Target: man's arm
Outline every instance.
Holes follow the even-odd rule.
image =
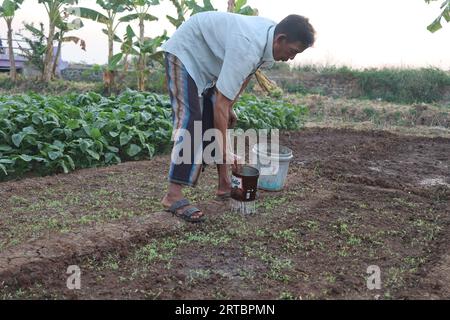
[[[250,81],[252,76],[249,76],[244,82],[239,93],[235,99],[232,103],[232,106],[234,106],[234,105],[237,101],[243,92],[244,92],[248,85]]]
[[[234,111],[233,112],[233,107],[237,101],[248,85],[251,79],[251,76],[249,76],[244,82],[238,95],[237,96],[234,101],[232,101],[231,107],[230,109],[229,120],[228,124],[229,128],[234,128],[236,125],[238,120],[236,115]]]

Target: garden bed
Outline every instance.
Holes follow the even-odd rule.
[[[202,177],[198,189],[189,189],[186,195],[208,214],[208,222],[199,226],[184,224],[179,228],[120,243],[112,242],[96,252],[88,251],[66,256],[54,264],[49,263],[45,271],[14,279],[3,285],[1,298],[69,298],[206,299],[210,298],[263,299],[367,298],[372,299],[407,298],[450,298],[448,255],[450,223],[449,208],[450,182],[449,169],[450,139],[400,136],[384,132],[323,129],[309,129],[299,132],[283,132],[282,142],[293,149],[295,158],[291,165],[286,187],[281,193],[260,192],[258,215],[245,217],[230,213],[227,204],[214,201],[215,169],[209,168]],[[169,160],[168,156],[160,156],[150,161],[130,162],[107,168],[82,170],[70,174],[0,183],[0,252],[8,251],[19,257],[25,246],[38,243],[44,239],[52,239],[48,245],[77,232],[93,230],[111,222],[126,224],[161,210],[159,201],[164,192]],[[68,291],[66,268],[75,263],[82,269],[81,290]],[[369,291],[367,287],[367,267],[375,264],[381,268],[382,290]]]

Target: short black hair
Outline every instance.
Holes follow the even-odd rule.
[[[295,42],[299,41],[308,48],[314,44],[315,40],[315,31],[313,27],[310,23],[308,18],[298,15],[289,15],[279,23],[276,27],[275,32],[275,36],[282,34],[286,34],[288,42]]]

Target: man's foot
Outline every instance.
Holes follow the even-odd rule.
[[[225,201],[230,199],[231,197],[231,187],[229,188],[223,189],[219,189],[216,193],[216,200],[219,201]]]
[[[168,210],[176,203],[182,200],[183,200],[183,196],[174,198],[167,194],[162,200],[161,203],[166,210]],[[184,206],[183,206],[175,210],[175,214],[179,217],[185,217],[184,213],[188,211],[189,209],[193,210],[196,207],[189,204]],[[190,217],[190,222],[192,222],[201,221],[204,217],[204,215],[202,211],[201,211],[193,213]]]
[[[229,169],[227,165],[217,165],[218,175],[218,188],[216,192],[216,200],[227,200],[230,198],[231,192],[231,182],[229,174]]]

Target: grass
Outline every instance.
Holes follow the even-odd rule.
[[[297,241],[297,237],[299,230],[297,229],[286,229],[288,230],[283,230],[278,232],[274,234],[274,237],[277,239],[281,239],[291,243],[295,243]]]
[[[197,230],[188,228],[172,236],[158,238],[138,246],[124,257],[113,252],[100,259],[93,259],[90,264],[96,288],[101,288],[116,278],[125,298],[131,295],[149,299],[156,299],[170,295],[174,292],[190,292],[205,285],[204,295],[227,298],[233,297],[235,292],[221,286],[231,282],[240,289],[255,292],[257,286],[261,296],[270,289],[279,299],[298,299],[300,294],[306,299],[314,299],[319,297],[330,298],[336,297],[329,288],[341,283],[342,279],[353,276],[351,267],[338,278],[335,264],[367,259],[367,248],[345,243],[346,236],[353,233],[357,238],[363,235],[356,225],[348,222],[358,217],[351,216],[352,212],[345,212],[345,219],[336,220],[336,233],[343,238],[343,246],[336,259],[332,236],[319,233],[330,228],[326,221],[318,220],[307,214],[300,225],[288,226],[279,230],[273,230],[269,218],[266,224],[255,224],[246,219],[224,214],[210,225]],[[395,290],[407,284],[407,277],[421,266],[424,256],[419,254],[399,258],[387,274],[382,276],[383,288],[395,294]],[[55,293],[36,288],[18,290],[13,289],[4,294],[5,298],[32,298],[53,297]],[[226,269],[220,259],[211,255],[219,249],[231,253],[230,258],[240,257],[238,261],[232,259]],[[182,254],[187,247],[201,248],[196,254],[196,263],[188,263],[192,257]],[[358,211],[354,214],[363,215],[367,210],[367,202],[354,202],[352,208]],[[318,273],[307,269],[303,274],[303,261],[316,260]],[[383,234],[378,234],[389,248],[388,235],[400,237],[399,230],[393,229]],[[281,212],[285,212],[291,205],[291,195],[286,195],[286,200],[276,208]],[[375,253],[374,261],[381,256],[393,259],[386,247]],[[416,222],[418,228],[426,228],[427,216]],[[29,203],[25,197],[14,199],[20,203]],[[300,283],[305,291],[296,291],[295,285]],[[151,287],[141,288],[139,283],[151,283]],[[268,197],[263,201],[272,204],[274,199]],[[109,192],[99,190],[97,191],[107,197]],[[313,291],[320,284],[320,292]],[[284,246],[291,246],[289,250],[284,250]],[[306,196],[310,196],[314,191],[309,191]],[[413,202],[409,198],[404,201]],[[243,246],[241,255],[240,244]],[[179,263],[185,266],[179,268]],[[154,282],[156,276],[159,280]]]
[[[212,271],[208,269],[193,269],[195,270],[190,270],[187,277],[189,279],[187,280],[189,284],[195,283],[204,279],[206,279],[210,277],[212,273]]]
[[[339,78],[345,80],[353,80],[357,81],[360,93],[359,98],[375,100],[379,99],[384,101],[408,104],[422,102],[429,103],[441,100],[444,91],[450,84],[450,74],[442,70],[435,68],[407,69],[384,68],[380,69],[369,69],[359,70],[346,67],[327,66],[322,68],[313,66],[304,66],[299,68],[295,68],[293,72],[309,72],[316,73],[325,78]],[[317,88],[312,91],[307,89],[301,85],[297,87],[290,85],[285,88],[289,92],[320,94]]]
[[[286,272],[292,271],[293,267],[293,263],[291,259],[287,258],[281,257],[268,251],[263,245],[255,241],[253,246],[246,246],[244,250],[246,255],[249,257],[257,258],[258,259],[265,264],[268,269],[265,274],[267,278],[285,283],[291,281],[291,276]]]
[[[83,93],[90,92],[105,93],[106,91],[102,79],[102,74],[101,70],[92,69],[83,71],[79,76],[74,78],[73,75],[65,76],[63,75],[63,79],[57,79],[47,83],[44,82],[35,77],[27,77],[20,76],[16,83],[11,82],[8,74],[0,73],[0,91],[11,93],[21,93],[30,91],[55,95],[64,95],[71,92]],[[167,94],[165,79],[165,72],[163,66],[153,69],[146,82],[146,90],[148,91]],[[131,74],[117,83],[116,93],[126,90],[126,87],[137,91],[137,84],[135,80],[135,74]]]
[[[135,255],[135,259],[142,262],[147,264],[153,262],[157,260],[162,261],[169,261],[172,257],[173,255],[171,250],[169,251],[163,251],[157,243],[151,243],[136,251]]]
[[[343,128],[350,128],[358,130],[384,130],[405,135],[436,137],[434,136],[450,137],[450,105],[447,106],[439,103],[427,104],[401,104],[382,101],[355,99],[337,98],[307,94],[303,95],[296,94],[290,96],[289,99],[292,103],[306,105],[309,110],[309,117],[305,126],[308,127]]]
[[[441,99],[444,88],[450,85],[450,75],[441,70],[432,68],[425,68],[414,70],[405,70],[387,69],[377,70],[373,69],[356,72],[356,77],[362,90],[362,96],[371,99],[380,99],[391,102],[410,103],[424,102],[428,103],[437,101]]]
[[[310,231],[313,232],[317,232],[315,231],[319,230],[320,223],[318,221],[308,220],[304,222],[304,226]]]
[[[326,281],[327,281],[327,283],[331,284],[335,284],[336,282],[336,276],[333,274],[329,272],[325,272],[324,276]]]
[[[249,258],[255,258],[267,267],[266,278],[286,283],[292,280],[292,275],[293,261],[287,257],[281,257],[265,248],[262,241],[268,237],[284,242],[291,247],[290,254],[294,254],[301,246],[298,230],[292,229],[281,230],[273,235],[268,228],[252,227],[242,219],[235,219],[225,214],[217,223],[227,225],[225,228],[212,227],[205,230],[185,231],[173,237],[166,238],[162,241],[154,241],[135,249],[128,260],[133,266],[131,275],[122,277],[125,279],[134,279],[139,276],[143,276],[148,273],[148,268],[153,264],[163,263],[169,267],[182,248],[201,245],[204,251],[215,247],[226,248],[241,242],[245,243],[247,237],[257,240],[249,246],[245,247],[245,255]],[[213,271],[209,269],[201,269],[195,268],[188,272],[189,284],[210,277]],[[105,266],[110,270],[117,270],[118,264],[115,258],[108,257],[96,263],[102,271]],[[251,270],[243,268],[238,271],[239,276],[249,282],[255,277],[255,273]],[[221,276],[226,277],[220,270],[214,270]],[[216,258],[210,257],[213,264]]]
[[[290,292],[282,292],[279,297],[279,300],[297,300],[299,299],[295,296],[296,295]]]
[[[278,240],[282,240],[282,243],[281,248],[284,253],[289,254],[294,254],[305,249],[305,245],[302,240],[301,237],[300,230],[295,228],[291,229],[289,229],[280,231],[274,234],[273,237]]]
[[[146,197],[137,201],[127,196],[126,200],[121,192],[102,188],[87,194],[82,192],[70,193],[62,198],[54,199],[59,196],[59,190],[54,193],[50,189],[34,194],[29,198],[18,196],[12,196],[9,200],[11,218],[5,219],[3,224],[8,228],[1,236],[5,238],[0,241],[0,250],[18,244],[30,237],[38,237],[47,231],[66,233],[77,227],[100,223],[110,222],[130,218],[148,213],[148,208],[155,208],[151,211],[161,210],[160,198]],[[27,223],[17,223],[17,219],[25,219],[21,217],[28,217]],[[123,205],[130,201],[128,207]]]
[[[58,96],[73,92],[80,93],[91,92],[95,92],[99,93],[103,92],[103,84],[101,83],[80,82],[72,81],[56,80],[47,84],[37,79],[30,79],[20,78],[16,83],[12,83],[8,75],[6,74],[0,74],[0,92],[11,94],[18,93],[22,93],[31,91],[36,92],[43,92]]]
[[[382,286],[390,288],[391,290],[397,288],[404,286],[405,280],[406,275],[407,276],[408,272],[406,269],[399,267],[393,267],[389,268],[385,276],[384,282],[382,282]]]
[[[262,209],[265,211],[271,211],[278,207],[279,206],[286,203],[288,200],[288,198],[284,196],[281,196],[277,197],[272,197],[264,199],[263,202],[259,203],[258,204],[258,209]]]
[[[0,250],[20,244],[31,238],[38,238],[49,231],[57,233],[68,233],[77,228],[82,228],[90,225],[128,219],[138,216],[161,211],[160,197],[165,187],[154,178],[151,173],[136,172],[117,175],[113,174],[104,178],[105,183],[95,187],[83,187],[73,190],[67,188],[63,182],[41,188],[37,188],[30,192],[17,194],[5,199],[5,205],[0,207],[0,213],[3,229],[0,238]],[[217,237],[196,232],[192,232],[186,242],[194,242],[206,244],[211,243],[218,245],[230,241],[231,236],[224,233],[218,234]],[[186,195],[192,202],[207,202],[213,200],[214,194],[208,184],[200,184],[196,190],[186,189]],[[136,192],[130,192],[127,186],[131,186]],[[242,226],[237,231],[245,232]],[[89,186],[90,180],[84,182]]]
[[[124,294],[130,294],[125,286],[136,281],[148,281],[162,265],[168,277],[176,261],[183,261],[183,249],[190,246],[201,247],[198,258],[209,264],[203,268],[201,264],[188,266],[184,272],[185,276],[182,280],[165,278],[164,282],[173,283],[169,290],[159,286],[149,289],[143,289],[138,292],[141,296],[150,299],[157,299],[166,292],[178,289],[191,290],[204,281],[218,281],[210,279],[233,279],[238,276],[240,288],[250,287],[257,279],[261,295],[269,285],[277,289],[278,299],[288,300],[303,299],[314,299],[318,297],[333,297],[333,292],[330,287],[335,285],[351,274],[351,269],[341,274],[332,266],[321,266],[318,274],[301,271],[301,261],[322,255],[335,261],[360,261],[369,258],[369,249],[360,247],[364,242],[370,245],[368,239],[379,239],[381,248],[374,249],[371,258],[374,262],[380,254],[397,262],[390,266],[382,268],[382,281],[383,289],[380,293],[385,300],[391,298],[392,293],[406,285],[408,277],[417,272],[426,261],[426,257],[422,255],[398,256],[384,247],[391,237],[400,238],[408,231],[395,229],[378,231],[370,235],[363,234],[359,229],[359,225],[350,221],[351,218],[357,221],[370,206],[364,202],[359,203],[355,201],[350,204],[357,212],[346,211],[343,216],[330,224],[309,218],[304,220],[299,226],[274,231],[269,225],[253,225],[245,219],[236,219],[229,215],[223,215],[210,226],[198,230],[190,231],[184,230],[174,235],[151,241],[135,248],[131,253],[124,257],[111,253],[100,259],[92,259],[87,262],[91,269],[98,273],[97,283],[101,286],[106,280],[103,274],[113,272],[117,277],[117,281],[124,284]],[[237,243],[242,243],[242,262],[231,271],[217,267],[217,257],[210,255],[218,246],[223,250],[229,250],[239,256],[236,250]],[[303,292],[301,296],[284,287],[299,282],[307,288],[314,283],[323,283],[320,292]],[[410,222],[411,226],[421,231],[419,236],[428,242],[426,233],[433,227],[433,221],[422,218]],[[39,297],[42,293],[34,289],[28,292],[10,292],[4,296],[8,298],[20,298]],[[228,298],[232,296],[232,292],[217,287],[213,295],[217,298]],[[290,205],[289,196],[278,205],[278,210],[287,211]],[[318,239],[320,230],[332,230],[329,239]],[[338,238],[339,249],[330,251],[330,238]],[[259,262],[256,269],[245,268],[249,261]],[[265,204],[273,205],[277,200],[271,197],[264,199]],[[107,197],[110,192],[98,190]],[[23,203],[20,197],[14,200]],[[408,198],[403,200],[412,203]],[[359,265],[354,266],[359,270]]]
[[[232,239],[228,234],[227,236],[226,231],[219,231],[206,233],[201,231],[193,232],[187,233],[185,237],[181,242],[181,244],[191,244],[195,243],[200,244],[208,244],[213,246],[217,246],[229,243]]]

